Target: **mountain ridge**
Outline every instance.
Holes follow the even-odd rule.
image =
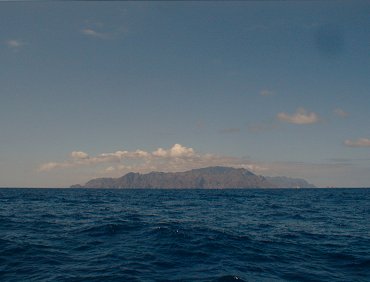
[[[194,169],[182,172],[152,172],[144,174],[131,172],[117,178],[97,178],[90,180],[83,185],[73,185],[69,188],[107,188],[128,189],[132,188],[155,189],[193,189],[197,188],[202,189],[220,189],[237,188],[241,189],[254,188],[314,188],[316,187],[303,179],[284,177],[286,176],[273,177],[269,177],[255,174],[248,170],[243,168],[238,168],[217,166]]]

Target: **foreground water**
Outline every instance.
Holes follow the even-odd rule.
[[[0,281],[370,281],[370,189],[297,189],[275,190],[97,190],[75,189],[0,189]]]

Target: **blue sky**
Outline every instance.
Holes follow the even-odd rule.
[[[370,186],[370,168],[370,5],[367,1],[257,2],[207,2],[0,2],[0,186],[43,187],[62,187],[84,182],[93,177],[118,176],[130,171],[148,172],[153,170],[176,171],[211,165],[226,165],[249,168],[257,174],[302,177],[319,186]]]

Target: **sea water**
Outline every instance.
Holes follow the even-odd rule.
[[[145,190],[45,189],[0,189],[0,281],[370,281],[370,189],[284,189],[212,190]]]

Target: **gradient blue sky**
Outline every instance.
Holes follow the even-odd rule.
[[[147,172],[153,170],[175,171],[210,165],[228,165],[246,167],[259,174],[302,177],[319,186],[370,186],[370,5],[368,1],[256,2],[2,2],[0,8],[0,187],[62,187],[84,182],[93,177],[118,176],[130,171]]]

